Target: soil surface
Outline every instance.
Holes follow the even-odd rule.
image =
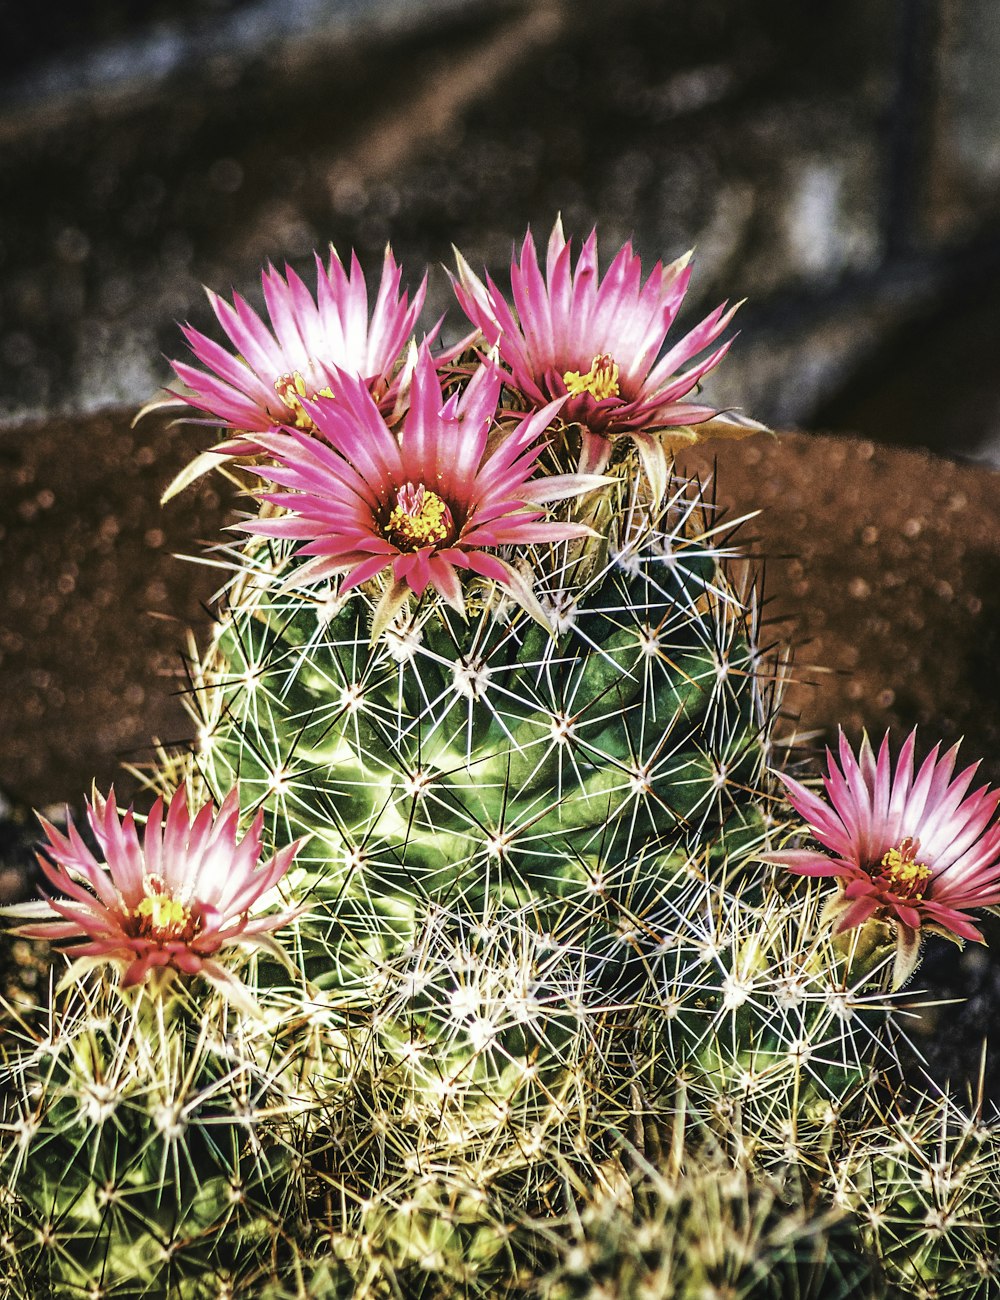
[[[127,794],[136,784],[119,766],[150,757],[152,740],[172,741],[184,738],[186,723],[178,692],[184,684],[183,656],[187,627],[206,624],[204,606],[224,578],[219,569],[178,558],[206,553],[199,540],[217,544],[233,507],[233,492],[221,475],[206,479],[162,508],[158,498],[175,473],[205,444],[205,432],[150,417],[131,427],[132,411],[124,411],[76,420],[59,419],[0,430],[0,475],[6,483],[4,521],[0,523],[0,611],[0,701],[5,731],[0,753],[0,788],[30,804],[78,803],[94,779],[103,789],[113,780]]]

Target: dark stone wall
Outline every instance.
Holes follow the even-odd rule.
[[[1000,190],[1000,12],[987,0],[706,0],[696,5],[656,0],[478,2],[474,0],[191,1],[168,7],[92,2],[53,10],[51,44],[17,24],[0,100],[0,413],[8,418],[139,403],[168,374],[161,357],[178,351],[177,318],[207,323],[200,283],[254,293],[258,267],[268,257],[304,266],[313,246],[354,246],[373,264],[388,238],[416,276],[458,242],[471,260],[501,269],[526,223],[547,231],[557,210],[578,235],[597,221],[606,255],[631,234],[648,260],[697,248],[692,314],[724,296],[746,297],[740,345],[710,391],[775,423],[870,430],[867,407],[914,354],[913,328],[944,340],[937,397],[916,429],[909,418],[875,436],[990,456],[998,435],[993,411],[955,421],[944,393],[964,382],[971,331],[955,325],[1000,278],[996,220]],[[429,313],[447,305],[445,277],[436,275]]]

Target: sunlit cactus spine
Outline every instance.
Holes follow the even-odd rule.
[[[995,1123],[983,1116],[981,1105],[966,1112],[948,1097],[909,1089],[901,1091],[863,1132],[859,1132],[841,1158],[831,1165],[828,1183],[835,1203],[853,1212],[867,1246],[877,1260],[892,1293],[929,1300],[947,1296],[967,1296],[982,1300],[1000,1294],[1000,1140]]]
[[[4,1294],[14,1297],[127,1296],[204,1297],[234,1294],[267,1274],[302,1229],[306,1195],[299,1152],[310,1095],[301,1078],[304,1063],[280,1060],[280,1036],[225,1012],[220,1006],[178,998],[167,1009],[147,997],[126,1000],[116,990],[85,980],[54,996],[48,1024],[26,1032],[5,1072],[2,1138]]]
[[[650,1014],[643,1020],[643,1059],[647,1062],[640,1085],[647,1128],[661,1128],[671,1115],[688,1112],[734,1162],[772,1171],[794,1169],[811,1180],[841,1146],[859,1114],[867,1114],[882,1070],[893,1068],[892,1001],[851,964],[850,953],[836,950],[821,927],[819,889],[806,884],[784,895],[769,890],[763,900],[738,875],[732,886],[704,892],[700,908],[674,917],[651,971]]]

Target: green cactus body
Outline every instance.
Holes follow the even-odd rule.
[[[702,498],[683,488],[663,520],[608,561],[583,585],[558,584],[581,563],[564,550],[533,558],[532,571],[556,575],[537,592],[556,625],[553,637],[485,590],[467,625],[443,605],[418,609],[370,648],[367,602],[356,596],[332,611],[297,593],[275,594],[276,580],[238,583],[218,635],[214,675],[224,702],[200,749],[199,764],[210,785],[222,788],[235,779],[270,810],[276,837],[311,833],[314,868],[309,883],[350,949],[362,938],[380,949],[422,904],[460,899],[472,909],[491,899],[550,912],[599,896],[619,916],[644,912],[654,895],[679,888],[692,851],[721,860],[729,848],[760,835],[760,812],[753,796],[762,772],[765,724],[748,613],[720,572],[715,541],[689,535]],[[340,983],[349,977],[337,967],[325,977]]]
[[[854,1212],[869,1250],[877,1257],[892,1293],[930,1300],[935,1297],[958,1296],[987,1300],[1000,1290],[1000,1231],[997,1214],[997,1189],[1000,1184],[1000,1144],[995,1126],[962,1111],[948,1096],[924,1096],[908,1089],[895,1097],[893,1107],[857,1134],[841,1159],[832,1166],[829,1179],[835,1203]]]
[[[694,909],[676,916],[650,974],[659,994],[657,1010],[643,1022],[649,1036],[641,1055],[648,1064],[642,1088],[653,1121],[680,1108],[697,1116],[701,1125],[734,1160],[774,1171],[798,1167],[821,1168],[842,1143],[877,1076],[874,1061],[891,1062],[884,1030],[893,1007],[884,994],[851,975],[850,963],[818,925],[822,890],[813,882],[799,882],[785,895],[770,890],[763,902],[741,882],[752,875],[732,861],[733,883],[703,896],[700,918]]]
[[[297,1042],[295,1063],[282,1062],[275,1034],[258,1027],[255,1043],[246,1029],[179,996],[167,1003],[144,996],[128,1000],[107,987],[84,981],[57,998],[58,1030],[15,1056],[7,1072],[3,1126],[4,1240],[10,1259],[16,1259],[21,1282],[9,1278],[10,1294],[37,1297],[102,1296],[215,1297],[260,1275],[305,1213],[297,1150],[309,1099]]]

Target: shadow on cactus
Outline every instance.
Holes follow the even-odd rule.
[[[669,1155],[653,1165],[633,1150],[627,1160],[633,1171],[627,1178],[622,1165],[594,1189],[592,1197],[565,1218],[538,1226],[539,1245],[547,1246],[547,1267],[534,1294],[549,1300],[573,1300],[600,1297],[675,1297],[736,1296],[757,1300],[874,1300],[882,1291],[866,1267],[859,1230],[845,1211],[829,1208],[806,1183],[755,1175],[747,1165],[736,1165],[702,1133],[683,1131],[683,1118],[673,1152],[685,1151],[683,1168]]]

